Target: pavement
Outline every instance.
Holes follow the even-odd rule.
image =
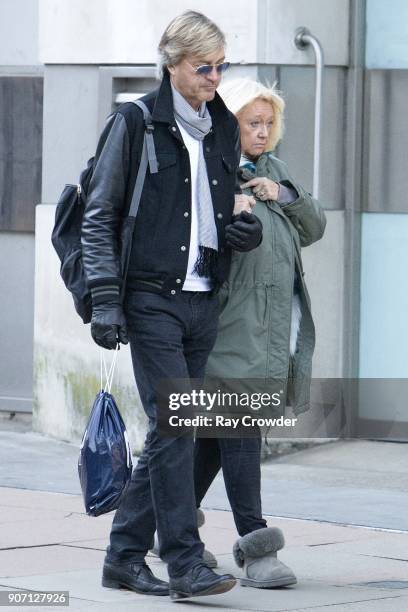
[[[286,546],[278,555],[297,575],[298,583],[290,587],[275,589],[254,589],[237,586],[228,593],[173,603],[168,599],[139,595],[129,591],[106,589],[100,585],[101,569],[113,514],[91,519],[84,511],[76,470],[78,447],[30,432],[30,423],[12,423],[0,420],[0,602],[2,591],[70,591],[69,610],[118,612],[133,611],[220,609],[224,612],[235,610],[278,611],[322,611],[332,606],[336,612],[383,612],[408,611],[408,444],[360,440],[344,440],[325,444],[271,460],[262,465],[263,506],[268,525],[280,527],[285,534]],[[220,475],[215,481],[204,503],[206,523],[200,531],[203,540],[219,561],[218,572],[232,572],[238,579],[242,572],[235,565],[230,551],[237,536]],[[156,557],[149,556],[148,562],[159,577],[167,578],[166,566]],[[27,607],[13,605],[5,608],[26,611]],[[58,609],[54,606],[36,606],[35,610]]]

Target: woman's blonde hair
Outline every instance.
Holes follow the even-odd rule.
[[[274,120],[273,127],[270,134],[266,150],[273,151],[283,135],[284,127],[284,114],[285,103],[279,92],[276,88],[276,82],[271,86],[266,86],[254,80],[247,78],[233,78],[225,81],[221,83],[217,90],[223,99],[229,110],[239,118],[240,112],[256,100],[262,100],[269,103],[272,107],[274,112]]]
[[[158,68],[159,75],[162,76],[165,68],[170,65],[176,65],[187,56],[205,56],[214,52],[220,48],[225,48],[226,44],[225,36],[216,24],[204,15],[196,11],[188,10],[183,13],[172,20],[162,35],[158,48],[159,55]]]

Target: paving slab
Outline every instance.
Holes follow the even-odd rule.
[[[262,504],[264,514],[343,524],[351,524],[408,531],[408,485],[406,492],[369,488],[366,483],[365,487],[357,488],[330,484],[322,485],[319,472],[315,468],[308,471],[308,481],[300,480],[303,468],[290,466],[289,470],[283,470],[275,476],[268,467],[262,469]],[[217,476],[203,501],[203,507],[229,510],[230,506],[225,494],[225,487],[222,478]]]
[[[262,465],[263,489],[262,493],[264,514],[343,524],[351,524],[408,531],[408,513],[404,512],[408,504],[408,458],[407,445],[403,443],[360,440],[339,440],[269,460]],[[5,431],[0,429],[0,463],[2,470],[0,477],[0,485],[30,489],[79,494],[80,490],[76,467],[78,455],[78,446],[34,433],[18,431]],[[210,508],[230,510],[221,474],[216,479],[205,499],[203,505]],[[83,511],[81,504],[77,502],[76,510]]]
[[[355,602],[374,601],[378,598],[390,597],[395,598],[399,595],[387,589],[372,589],[364,587],[339,587],[309,580],[292,587],[271,590],[263,589],[256,590],[239,586],[227,593],[213,598],[204,597],[180,604],[180,609],[196,609],[200,606],[237,610],[290,610],[298,608],[301,601],[303,609],[313,606],[325,606]],[[66,572],[59,574],[32,576],[5,580],[1,580],[2,586],[38,590],[68,590],[72,598],[94,603],[108,604],[116,610],[131,610],[123,604],[133,605],[133,609],[145,608],[149,610],[164,609],[171,604],[169,599],[138,595],[129,591],[106,589],[99,585],[100,571],[85,570],[81,572]],[[164,568],[155,567],[155,573],[165,579]],[[103,607],[97,609],[110,609]]]
[[[70,512],[76,512],[85,514],[83,501],[79,490],[74,494],[61,493],[52,491],[42,490],[34,490],[25,487],[11,488],[2,485],[2,478],[0,475],[0,506],[23,508],[29,507],[34,509],[59,510]]]
[[[90,549],[95,550],[101,550],[105,551],[109,541],[108,533],[105,538],[97,538],[85,540],[80,540],[68,541],[64,542],[64,546],[70,546],[78,548]]]
[[[408,608],[408,450],[406,445],[364,441],[339,441],[278,458],[263,465],[263,507],[269,526],[281,527],[287,544],[278,556],[296,572],[299,584],[288,588],[266,590],[237,587],[222,596],[195,599],[178,604],[171,603],[167,597],[157,598],[103,588],[100,584],[102,565],[114,513],[93,519],[85,514],[76,471],[78,447],[32,434],[0,430],[0,589],[70,590],[72,610],[119,612],[142,610],[196,610],[201,607],[228,610],[290,611],[321,611],[331,606],[338,612],[406,612]],[[218,571],[242,575],[232,559],[231,550],[237,535],[221,474],[216,480],[204,501],[206,525],[199,531],[208,549],[215,553],[219,561]],[[166,566],[156,557],[149,555],[148,562],[159,577],[167,579]],[[12,457],[23,448],[22,459],[13,464]]]
[[[339,552],[329,545],[322,548],[301,547],[288,549],[284,548],[279,554],[279,558],[294,570],[296,575],[300,575],[303,580],[314,580],[337,585],[358,585],[363,582],[387,580],[396,581],[407,581],[408,586],[408,567],[405,561],[366,556],[345,552]]]
[[[97,521],[86,516],[73,514],[69,514],[61,518],[57,518],[33,521],[28,518],[24,521],[19,521],[16,525],[16,529],[11,529],[9,523],[0,524],[0,549],[15,547],[25,547],[52,544],[58,544],[67,541],[72,542],[76,540],[84,540],[92,536],[100,538],[105,537],[109,534],[112,519]]]
[[[338,603],[335,607],[335,612],[406,612],[408,609],[408,597],[396,596],[398,597],[386,597],[375,600],[371,600],[348,603],[344,605]],[[295,608],[290,611],[292,612],[324,612],[324,608],[320,607]]]
[[[153,597],[139,595],[127,590],[107,589],[101,586],[101,577],[102,567],[99,561],[94,568],[90,569],[75,570],[26,576],[22,576],[11,578],[1,578],[1,585],[24,589],[53,591],[68,590],[71,597],[97,602],[114,604],[115,602],[138,601],[151,599]],[[167,579],[167,573],[165,565],[162,563],[156,567],[155,573],[162,579]]]
[[[408,535],[404,534],[385,532],[377,532],[373,531],[369,534],[371,537],[360,538],[358,532],[353,540],[341,542],[334,542],[330,547],[333,552],[337,553],[346,552],[359,555],[363,557],[367,556],[401,561],[406,563],[407,578],[408,576]]]
[[[131,592],[106,589],[100,586],[101,570],[112,516],[93,518],[74,513],[65,517],[60,514],[58,519],[48,520],[48,540],[61,537],[66,544],[0,551],[0,566],[3,576],[0,580],[2,588],[45,590],[69,590],[71,599],[70,608],[74,610],[133,610],[144,607],[149,610],[165,610],[169,604],[175,610],[191,610],[201,606],[220,608],[224,610],[308,610],[331,606],[348,608],[352,604],[356,610],[370,610],[377,599],[392,609],[402,609],[408,601],[408,590],[390,587],[404,585],[407,565],[405,561],[381,558],[371,554],[377,541],[386,552],[397,541],[403,548],[408,539],[408,535],[303,521],[270,517],[268,524],[283,527],[288,544],[279,554],[282,560],[295,570],[299,583],[294,587],[270,590],[254,590],[238,586],[229,593],[213,598],[199,598],[179,604],[170,604],[168,598],[161,599],[138,595]],[[239,577],[242,572],[235,566],[231,553],[232,544],[237,539],[231,512],[208,510],[206,514],[206,523],[202,530],[202,535],[209,549],[217,552],[220,572],[229,572]],[[30,514],[30,492],[24,491],[17,501],[13,491],[4,489],[3,504],[15,502],[26,505],[26,512]],[[149,563],[160,578],[167,579],[166,567],[158,558],[149,556]],[[352,538],[360,539],[360,544],[367,546],[368,553],[362,554],[357,550],[350,551],[347,547],[355,544]],[[34,492],[36,507],[44,505],[39,496],[49,497],[49,493]],[[21,521],[17,523],[19,530],[12,530],[14,543],[19,541]],[[66,533],[63,528],[67,519],[73,521]],[[54,497],[55,513],[61,508]],[[101,528],[107,530],[102,537],[98,532]],[[387,537],[391,541],[386,548]]]
[[[79,493],[80,489],[77,471],[79,445],[60,441],[32,432],[0,431],[0,453],[2,469],[1,476],[1,482],[2,486],[29,488],[35,490],[46,490],[69,493]]]
[[[0,581],[12,577],[28,576],[32,575],[57,573],[63,571],[79,570],[93,568],[102,566],[105,553],[101,551],[71,547],[63,546],[48,546],[41,549],[37,547],[3,551],[0,550]]]
[[[302,450],[276,458],[273,464],[298,465],[312,465],[322,467],[341,467],[345,470],[357,471],[361,469],[376,474],[381,472],[388,473],[391,464],[395,475],[399,474],[406,478],[408,471],[408,463],[407,442],[402,443],[365,440],[340,440]]]

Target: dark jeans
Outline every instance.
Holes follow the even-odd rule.
[[[149,419],[149,429],[142,454],[134,471],[127,491],[114,517],[106,560],[120,563],[126,561],[142,562],[152,543],[156,525],[160,542],[160,556],[167,563],[170,577],[182,576],[190,567],[202,562],[203,545],[198,534],[193,472],[194,452],[194,440],[190,437],[159,437],[157,430],[157,409],[155,385],[161,378],[199,378],[203,376],[207,359],[216,339],[218,316],[218,298],[211,293],[185,292],[172,297],[141,291],[129,291],[126,297],[125,308],[134,372],[143,407]]]
[[[243,536],[253,531],[266,527],[268,523],[262,518],[261,497],[261,480],[260,461],[261,437],[243,437],[236,438],[197,438],[195,445],[194,477],[196,502],[198,508],[220,468],[222,467],[225,485],[238,533]]]

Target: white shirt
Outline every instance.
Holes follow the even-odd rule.
[[[198,214],[197,182],[199,152],[203,142],[193,138],[183,127],[180,123],[176,120],[178,126],[184,142],[189,154],[191,174],[191,225],[190,242],[188,262],[186,277],[182,290],[187,291],[210,291],[212,287],[211,279],[207,277],[199,277],[193,270],[199,254]]]

